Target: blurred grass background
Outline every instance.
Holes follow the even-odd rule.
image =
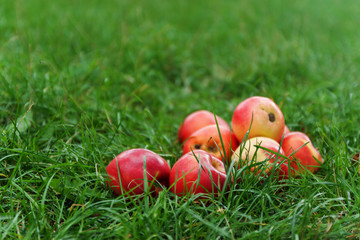
[[[353,154],[359,151],[360,29],[360,6],[356,0],[279,1],[234,1],[201,0],[197,1],[105,1],[93,0],[85,1],[1,0],[0,5],[0,128],[2,132],[0,144],[0,214],[2,239],[9,237],[52,238],[121,237],[130,236],[139,239],[155,236],[166,239],[166,231],[172,238],[230,238],[249,237],[336,238],[356,235],[359,216],[355,214],[360,203],[358,191],[358,175],[349,160]],[[311,204],[312,192],[325,195],[318,204],[330,209],[310,218],[297,210],[296,200],[290,200],[280,206],[273,206],[268,201],[279,199],[276,193],[260,203],[247,195],[218,204],[228,205],[228,224],[220,221],[224,216],[216,213],[217,209],[207,210],[198,206],[186,206],[183,213],[167,207],[177,205],[167,196],[157,200],[165,212],[149,227],[139,231],[134,229],[140,222],[129,221],[130,229],[107,233],[129,219],[121,215],[128,211],[146,227],[146,210],[132,206],[125,210],[116,209],[121,216],[112,217],[112,205],[124,201],[116,198],[107,190],[104,180],[105,166],[115,155],[128,148],[143,147],[161,154],[172,164],[181,156],[181,147],[176,141],[177,128],[188,114],[199,109],[208,109],[230,122],[233,110],[240,101],[254,95],[270,97],[282,108],[287,123],[291,130],[300,130],[308,134],[326,161],[318,179],[307,178],[289,188],[289,194],[300,203],[303,196]],[[76,215],[69,209],[76,204],[101,206],[89,214],[98,214],[105,201],[107,221],[101,222],[98,218],[89,224],[79,208]],[[280,187],[252,185],[262,194],[276,192]],[[196,212],[193,225],[180,222],[188,211]],[[240,202],[250,217],[244,222]],[[171,225],[161,228],[171,216],[176,216]],[[293,220],[288,222],[288,212],[295,212]],[[253,200],[263,208],[252,209]],[[97,229],[86,233],[84,229]]]

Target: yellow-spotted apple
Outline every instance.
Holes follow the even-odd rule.
[[[278,177],[278,179],[287,179],[289,174],[288,163],[282,156],[285,156],[283,151],[281,148],[279,143],[273,139],[265,137],[253,137],[255,138],[248,139],[245,143],[240,145],[236,150],[232,156],[232,161],[236,161],[239,168],[248,165],[252,166],[250,170],[256,174],[265,173],[263,174],[268,175],[272,173],[272,169],[274,169],[274,175]]]
[[[281,141],[282,135],[284,132],[285,123],[283,114],[280,109],[273,100],[265,97],[255,96],[246,99],[239,104],[235,109],[232,119],[232,127],[235,134],[239,142],[243,141],[246,134],[249,131],[248,139],[261,136],[271,138],[279,142]]]

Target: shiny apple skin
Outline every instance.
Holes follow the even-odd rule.
[[[323,162],[323,160],[319,152],[313,145],[309,137],[305,133],[296,131],[295,132],[291,132],[285,135],[284,140],[283,138],[282,148],[286,156],[290,156],[291,162],[292,173],[296,176],[303,174],[306,167],[310,172],[315,173],[319,170]]]
[[[279,143],[272,139],[265,137],[256,137],[247,140],[243,145],[238,147],[234,153],[232,157],[232,161],[236,161],[239,168],[249,164],[254,164],[264,162],[265,166],[261,166],[261,169],[257,166],[252,167],[250,170],[256,174],[264,173],[269,176],[272,172],[272,170],[276,165],[276,172],[273,174],[278,177],[279,180],[284,179],[288,179],[289,173],[288,161],[283,158],[285,155]],[[258,147],[256,146],[260,146],[276,153],[274,153]]]
[[[217,188],[223,189],[226,178],[226,174],[223,162],[210,154],[202,150],[195,150],[192,152],[190,152],[182,156],[174,165],[171,170],[170,175],[169,181],[172,192],[177,195],[182,196],[189,194],[197,194],[201,193],[206,194],[213,194],[217,196],[218,192]]]
[[[166,160],[157,154],[147,149],[136,148],[124,151],[117,156],[110,162],[106,168],[107,173],[110,178],[109,185],[116,195],[128,194],[131,195],[139,195],[144,193],[144,157],[146,164],[146,173],[148,184],[151,187],[150,192],[157,192],[162,189],[155,184],[160,184],[165,187],[168,187],[168,180],[170,172],[170,167]]]
[[[280,143],[283,134],[285,126],[285,122],[283,114],[280,109],[273,100],[265,97],[255,96],[246,99],[243,101],[235,108],[232,119],[232,128],[239,142],[242,142],[247,132],[250,130],[247,140],[254,137],[267,137],[275,140]]]
[[[230,159],[233,151],[235,151],[238,146],[238,142],[234,134],[227,127],[221,126],[214,125],[210,125],[205,127],[198,130],[194,133],[188,138],[183,146],[183,155],[193,150],[200,149],[205,151],[211,154],[217,158],[223,160],[224,164],[226,159]],[[221,139],[219,133],[219,129],[221,134]],[[223,146],[221,142],[225,143]],[[225,155],[224,152],[224,147],[225,149]]]
[[[187,116],[181,125],[178,131],[178,140],[181,144],[195,132],[200,129],[206,126],[216,124],[214,114],[209,111],[205,110],[200,110],[194,112]],[[231,129],[229,125],[225,120],[220,117],[216,115],[216,119],[218,123],[218,125],[228,127],[226,128]]]

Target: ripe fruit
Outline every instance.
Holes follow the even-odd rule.
[[[200,149],[205,151],[211,154],[217,158],[222,159],[225,163],[225,156],[229,160],[229,154],[237,148],[238,144],[236,137],[232,133],[229,128],[222,126],[218,126],[221,134],[221,138],[220,139],[220,137],[217,125],[210,125],[205,127],[198,130],[194,133],[188,138],[183,146],[183,154],[184,154],[193,150]],[[223,143],[224,145],[221,144],[221,139]],[[225,149],[225,155],[224,153],[224,147]]]
[[[285,123],[283,115],[280,109],[271,99],[264,97],[250,97],[239,104],[236,108],[233,115],[232,122],[232,127],[235,134],[239,142],[241,142],[249,129],[250,129],[248,139],[259,136],[268,137],[280,142],[283,134],[284,130]]]
[[[283,136],[291,132],[290,131],[290,130],[286,124],[284,128]]]
[[[283,159],[280,155],[284,155],[284,153],[280,146],[280,144],[274,140],[266,137],[256,137],[247,140],[243,146],[241,144],[235,152],[232,157],[232,161],[237,161],[239,168],[249,164],[256,166],[251,167],[251,171],[257,174],[264,173],[269,175],[274,167],[276,166],[276,173],[273,173],[281,179],[288,178],[288,168],[287,161]],[[274,152],[272,152],[258,147],[259,146],[270,150]]]
[[[171,170],[170,175],[169,182],[171,187],[171,191],[177,195],[182,196],[190,193],[195,194],[201,193],[212,194],[210,193],[217,194],[224,186],[226,176],[225,169],[222,161],[216,158],[210,154],[202,150],[195,150],[192,152],[190,152],[184,155],[176,162]]]
[[[136,195],[144,193],[144,159],[146,164],[146,173],[148,184],[150,188],[150,192],[156,192],[162,189],[156,185],[160,184],[166,187],[168,186],[168,180],[170,172],[170,168],[167,162],[159,155],[147,149],[131,149],[121,153],[110,162],[106,168],[106,170],[110,178],[109,185],[117,195],[125,194]]]
[[[282,147],[284,151],[286,156],[290,156],[291,162],[292,172],[294,172],[295,176],[300,174],[305,171],[306,167],[310,172],[315,173],[319,170],[320,167],[323,162],[323,160],[320,154],[313,145],[311,141],[307,135],[301,132],[291,132],[286,134],[283,140]]]
[[[191,136],[194,132],[206,126],[216,124],[214,114],[206,110],[200,110],[195,112],[194,112],[187,116],[181,125],[178,132],[178,139],[180,143],[184,142],[187,138]],[[228,123],[224,120],[218,116],[216,116],[216,120],[217,120],[219,126],[224,126],[230,129],[230,127]]]

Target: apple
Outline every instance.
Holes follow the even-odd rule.
[[[201,193],[208,194],[218,194],[218,189],[223,189],[226,177],[226,174],[223,162],[212,155],[202,150],[195,150],[192,152],[187,153],[180,158],[174,165],[171,170],[169,179],[169,183],[171,187],[171,191],[175,194],[179,196],[183,196],[189,194],[197,194]]]
[[[181,125],[178,131],[178,139],[181,144],[196,131],[206,126],[216,124],[214,114],[206,110],[200,110],[195,112],[194,112],[187,116]],[[218,123],[219,126],[224,126],[230,129],[229,125],[225,120],[220,117],[216,115],[216,119]]]
[[[263,137],[256,137],[247,140],[243,145],[241,144],[236,150],[232,156],[232,161],[236,161],[238,165],[238,169],[246,165],[256,165],[251,167],[251,171],[257,174],[264,173],[268,175],[271,174],[273,168],[276,166],[276,173],[274,173],[278,178],[279,180],[288,178],[288,162],[281,155],[285,156],[285,155],[279,143],[271,138]],[[265,148],[263,149],[257,146]]]
[[[171,168],[168,163],[159,155],[147,149],[136,148],[124,151],[117,156],[110,162],[106,168],[106,170],[110,178],[109,184],[111,189],[113,189],[114,193],[118,195],[126,194],[133,195],[144,194],[144,159],[146,164],[146,176],[150,191],[151,193],[161,191],[161,187],[158,186],[159,184],[165,187],[168,187],[168,180]]]
[[[198,130],[191,135],[185,142],[183,146],[183,155],[188,152],[198,149],[204,150],[219,159],[222,159],[225,164],[225,159],[230,159],[232,151],[235,151],[238,146],[238,142],[234,134],[230,130],[230,129],[224,126],[219,125],[219,129],[217,125],[209,125]],[[223,146],[221,143],[221,138],[224,144]],[[221,135],[220,139],[219,130],[220,130]],[[225,152],[223,151],[225,147]]]
[[[286,124],[284,128],[283,136],[291,132],[290,131],[290,130]]]
[[[261,136],[271,138],[279,142],[281,141],[282,135],[284,131],[285,124],[284,117],[280,109],[273,100],[265,97],[254,96],[246,99],[239,104],[236,108],[233,114],[232,121],[232,127],[235,134],[239,142],[243,141],[246,134],[249,131],[248,139]]]
[[[290,157],[291,161],[291,165],[292,171],[295,176],[299,175],[307,169],[312,173],[316,173],[319,169],[323,162],[323,160],[320,154],[312,144],[310,139],[305,133],[301,132],[291,132],[286,134],[283,140],[282,144],[282,148],[284,151],[286,156]]]

